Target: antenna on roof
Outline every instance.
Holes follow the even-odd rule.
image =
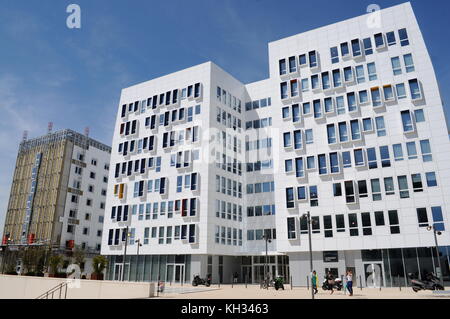
[[[49,122],[48,124],[48,128],[46,129],[48,129],[47,133],[50,134],[52,132],[53,126],[53,122]]]
[[[23,142],[27,141],[28,137],[28,132],[29,131],[25,130],[23,132],[22,140]]]

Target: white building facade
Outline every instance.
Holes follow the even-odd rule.
[[[411,6],[407,3],[401,5],[290,37],[269,44],[269,79],[244,85],[211,62],[206,63],[124,89],[122,93],[114,133],[102,247],[102,253],[110,259],[107,279],[189,281],[196,275],[212,274],[213,282],[229,282],[236,276],[238,281],[260,283],[266,268],[272,276],[282,276],[295,285],[306,285],[309,268],[308,225],[302,215],[309,211],[312,217],[313,266],[320,278],[328,270],[339,276],[352,269],[363,285],[384,286],[406,285],[408,272],[420,276],[431,271],[442,273],[449,280],[450,236],[447,231],[450,187],[450,145],[443,107],[431,61]],[[436,254],[433,232],[426,229],[432,225],[442,233],[438,237],[440,258]]]

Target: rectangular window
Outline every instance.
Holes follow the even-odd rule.
[[[333,186],[333,193],[334,197],[338,197],[342,196],[342,188],[341,183],[334,183]]]
[[[348,215],[348,219],[350,232],[350,236],[358,236],[358,227],[357,216],[355,213],[351,213],[349,214]]]
[[[410,111],[406,110],[401,112],[401,116],[402,120],[403,128],[404,133],[415,132],[411,114]]]
[[[374,62],[367,64],[368,75],[369,77],[369,81],[372,81],[377,80],[376,66]]]
[[[357,111],[358,109],[356,98],[356,96],[354,92],[349,92],[351,93],[347,93],[347,99],[348,109],[349,113]]]
[[[333,237],[332,222],[332,217],[328,215],[329,216],[323,216],[324,228],[324,237],[327,238]]]
[[[312,129],[308,129],[306,130],[305,131],[305,143],[308,144],[313,144],[314,139],[313,138],[313,131]]]
[[[386,136],[386,132],[384,118],[383,116],[379,116],[381,117],[376,117],[375,120],[377,132],[377,136],[380,137]]]
[[[428,221],[428,217],[426,208],[418,208],[416,209],[418,221],[419,227],[428,227],[429,225]]]
[[[394,195],[395,193],[395,191],[393,179],[392,177],[387,177],[385,178],[384,179],[384,183],[386,195]]]
[[[398,182],[400,194],[400,198],[409,198],[409,194],[407,178],[406,176],[398,176]]]
[[[415,142],[410,142],[406,143],[406,144],[408,156],[408,160],[417,159],[417,151]]]
[[[293,56],[289,58],[289,72],[292,73],[296,72],[297,70],[296,58],[297,57]]]
[[[411,96],[412,101],[419,100],[422,98],[422,95],[419,83],[417,79],[411,79],[413,80],[409,80],[409,84]]]
[[[347,42],[345,42],[340,44],[341,53],[342,57],[344,57],[348,56],[350,52],[349,51],[349,47]]]
[[[350,123],[352,137],[352,141],[359,140],[361,139],[361,134],[359,122],[358,120],[351,120]]]
[[[378,201],[382,200],[381,190],[380,183],[379,179],[371,179],[371,181],[372,197],[373,201]]]
[[[294,189],[292,188],[286,188],[286,207],[289,208],[293,208],[295,207],[294,196]]]
[[[443,218],[442,211],[441,207],[431,207],[433,220],[433,225],[436,231],[445,231],[445,226]]]
[[[290,81],[291,97],[297,97],[299,94],[298,81],[296,80],[292,80]]]
[[[421,174],[412,174],[411,177],[413,188],[413,192],[423,192],[423,186],[421,176]]]
[[[412,56],[412,54],[407,54],[403,56],[404,60],[404,62],[405,68],[407,73],[414,72],[415,70],[414,62]]]
[[[366,212],[368,213],[361,213],[361,218],[363,230],[363,234],[364,236],[368,236],[372,235],[371,221],[370,217],[370,213]]]
[[[363,91],[359,91],[358,96],[359,94],[359,102],[360,104],[364,104],[369,102],[369,98],[367,90],[361,90]]]
[[[362,122],[363,124],[363,132],[372,132],[373,130],[373,125],[372,118],[365,118],[365,120],[364,118]]]
[[[375,225],[378,226],[384,226],[385,224],[384,218],[384,214],[383,211],[377,211],[374,213],[375,217]]]
[[[366,56],[369,55],[373,54],[373,52],[371,38],[365,38],[364,40],[363,38],[364,52]]]
[[[351,66],[347,67],[345,67],[343,73],[344,71],[344,80],[346,83],[351,82],[355,81],[354,80],[353,70]]]
[[[388,211],[388,212],[390,227],[391,234],[398,234],[400,233],[400,229],[399,224],[398,214],[396,210],[391,210],[393,211]]]
[[[351,41],[353,56],[354,57],[362,56],[361,55],[361,48],[359,39],[355,39]]]
[[[313,103],[314,114],[314,118],[321,118],[322,116],[322,111],[321,100],[314,100]]]
[[[395,161],[403,161],[403,153],[402,144],[395,144],[393,145],[393,149],[394,157]]]
[[[354,152],[355,165],[356,167],[361,166],[365,166],[364,153],[362,149],[355,149]]]
[[[293,170],[293,163],[292,159],[287,159],[289,160],[285,160],[285,172],[292,172]]]
[[[288,97],[288,87],[287,82],[282,82],[281,84],[280,82],[281,98],[282,99],[287,99]]]
[[[285,59],[281,59],[280,61],[279,59],[279,69],[280,75],[284,75],[287,74],[286,61]]]
[[[296,218],[294,217],[288,217],[287,220],[287,228],[288,238],[289,240],[293,240],[296,239]]]
[[[331,60],[332,64],[339,63],[339,56],[338,49],[337,47],[334,47],[330,48],[330,50]]]
[[[335,144],[337,142],[336,133],[335,125],[333,124],[328,124],[327,126],[328,144]]]
[[[388,146],[380,146],[380,155],[382,167],[389,167],[391,166],[389,150]]]
[[[384,87],[383,85],[383,90],[384,100],[387,101],[393,101],[395,98],[392,85],[385,85]]]
[[[305,200],[307,199],[306,188],[305,186],[300,186],[302,187],[297,187],[297,197],[299,201]]]
[[[415,110],[414,113],[415,122],[418,123],[425,122],[425,118],[424,111],[423,109],[418,109],[420,110]]]
[[[377,161],[376,152],[375,148],[368,148],[367,151],[368,163],[369,169],[375,169],[379,166],[377,166]]]
[[[343,163],[343,167],[346,168],[350,168],[352,166],[351,157],[351,153],[348,151],[346,151],[342,153]]]
[[[409,45],[409,41],[408,37],[407,30],[403,28],[403,29],[398,30],[400,42],[401,46],[405,46]]]
[[[323,90],[327,90],[331,88],[330,77],[329,72],[323,72],[321,76],[322,78],[322,86]]]
[[[325,107],[325,113],[329,114],[334,112],[333,104],[333,98],[329,97],[328,97],[323,100]]]
[[[422,140],[420,141],[420,145],[422,156],[423,162],[428,162],[432,161],[432,157],[430,144],[429,140]]]
[[[336,224],[336,231],[339,232],[345,232],[345,220],[344,215],[340,214],[335,216]]]
[[[345,105],[345,101],[343,96],[339,96],[337,97],[336,98],[336,107],[338,115],[343,114],[346,112]]]
[[[333,84],[334,88],[341,87],[342,85],[341,74],[339,69],[337,69],[332,71],[333,77]]]
[[[297,158],[295,159],[296,169],[296,177],[304,177],[304,169],[303,158]]]
[[[430,187],[435,187],[437,186],[437,182],[435,172],[427,172],[426,174],[427,186]]]
[[[379,87],[373,87],[375,88],[371,88],[371,94],[372,104],[374,108],[376,108],[382,106],[381,94],[380,89]]]
[[[357,65],[355,69],[356,73],[357,83],[360,84],[365,82],[365,78],[364,67],[363,65],[359,65],[358,67]]]
[[[345,187],[346,203],[354,203],[356,202],[356,198],[355,193],[353,181],[345,181]]]
[[[309,59],[310,68],[314,68],[318,66],[317,55],[316,56],[316,51],[311,51],[308,53]]]
[[[299,65],[301,66],[305,66],[307,63],[307,59],[305,54],[303,54],[299,56]]]
[[[386,34],[386,38],[388,46],[391,46],[396,44],[396,41],[395,34],[392,30],[392,32],[387,32]]]
[[[318,89],[319,89],[319,75],[317,74],[311,76],[311,87],[313,90]]]
[[[330,160],[330,170],[332,174],[335,174],[340,172],[340,167],[339,162],[338,155],[335,151],[335,153],[331,153],[329,154]]]
[[[294,149],[299,150],[297,149],[302,149],[302,134],[301,130],[297,130],[293,132],[294,136]]]
[[[349,141],[347,126],[347,123],[345,122],[340,122],[339,124],[338,122],[339,138],[340,143],[347,142]]]
[[[303,103],[303,115],[307,115],[311,114],[311,107],[310,102],[305,102],[307,103]]]
[[[292,145],[291,137],[291,133],[289,132],[285,132],[283,135],[284,146],[285,148],[287,147],[291,147]]]
[[[315,169],[315,160],[314,156],[308,156],[307,159],[307,168],[308,170]]]
[[[359,181],[358,182],[358,193],[360,198],[366,198],[368,197],[368,193],[367,182],[365,180],[361,180]]]
[[[374,35],[376,49],[381,48],[385,46],[383,34],[381,33],[379,33]]]
[[[319,175],[322,175],[327,174],[327,170],[326,155],[324,154],[320,154],[322,155],[318,155],[318,159]]]

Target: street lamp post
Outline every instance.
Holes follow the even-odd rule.
[[[303,218],[307,218],[308,231],[309,243],[309,248],[310,266],[310,276],[312,279],[313,267],[312,246],[312,238],[311,233],[312,223],[311,218],[309,210],[307,213],[302,215]],[[314,289],[311,289],[311,296],[313,300],[314,298]]]
[[[125,263],[126,256],[127,250],[128,240],[129,234],[128,230],[129,228],[127,225],[126,228],[125,233],[126,231],[125,240],[125,244],[123,257],[123,261],[122,276],[121,281],[124,281]]]
[[[444,287],[443,276],[443,271],[439,254],[439,248],[437,239],[437,235],[441,235],[442,234],[441,231],[437,231],[434,225],[432,226],[428,226],[427,229],[429,231],[433,231],[434,235],[435,245],[438,262],[440,271],[440,277],[439,275],[441,286]]]
[[[265,256],[264,275],[264,279],[266,282],[266,289],[268,289],[268,284],[269,286],[268,279],[268,243],[271,243],[271,240],[266,230],[263,238],[265,241],[265,251],[266,255]]]
[[[142,245],[140,242],[140,239],[138,239],[134,242],[137,243],[137,258],[136,275],[136,281],[138,281],[139,269],[139,247],[143,246]]]

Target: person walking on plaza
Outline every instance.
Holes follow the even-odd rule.
[[[312,274],[311,280],[312,286],[313,291],[314,289],[314,294],[317,294],[318,292],[317,285],[318,281],[318,277],[315,270],[314,270]]]
[[[334,291],[333,287],[335,283],[335,279],[332,273],[330,272],[332,271],[328,271],[328,273],[326,277],[326,278],[328,285],[328,289],[331,290],[331,294],[335,293],[334,292]]]
[[[347,289],[349,292],[350,293],[349,296],[353,296],[353,289],[352,285],[353,275],[351,270],[348,270],[346,274],[346,279],[347,283],[346,285]]]

